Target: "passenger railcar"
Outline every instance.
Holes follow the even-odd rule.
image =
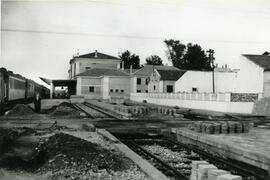
[[[34,81],[21,76],[22,75],[15,74],[11,71],[8,71],[4,68],[0,68],[0,113],[2,113],[7,109],[18,103],[29,103],[34,100],[36,93],[39,93],[42,98],[48,98],[50,94],[50,90],[44,86],[40,85]]]
[[[25,99],[26,91],[26,84],[27,80],[21,76],[16,74],[11,73],[13,72],[8,71],[9,76],[8,81],[8,87],[9,85],[8,92],[8,101],[20,100],[24,100]]]

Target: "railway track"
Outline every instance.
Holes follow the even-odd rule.
[[[199,149],[175,142],[164,137],[153,138],[149,137],[145,137],[140,139],[133,137],[131,138],[126,135],[124,136],[115,134],[115,136],[128,146],[134,151],[144,158],[150,161],[155,167],[161,171],[166,175],[172,179],[187,180],[189,179],[191,166],[190,167],[190,163],[194,160],[205,160],[214,165],[220,169],[228,170],[233,174],[242,176],[243,180],[269,180],[270,178],[266,171],[250,165],[240,162],[213,155]]]
[[[122,119],[118,117],[117,114],[113,114],[111,111],[111,113],[106,110],[92,104],[85,102],[84,105],[97,111],[106,115],[110,118],[112,118],[120,120]]]
[[[86,103],[82,104],[73,104],[75,108],[79,110],[84,112],[85,113],[90,117],[94,119],[101,120],[122,120],[122,119],[112,113],[105,110],[97,106],[93,105],[89,103]]]

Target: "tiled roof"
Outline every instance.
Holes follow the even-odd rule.
[[[176,81],[185,74],[186,71],[184,70],[173,70],[157,69],[157,70],[161,77],[160,80],[165,80]]]
[[[71,59],[69,63],[72,63],[75,59],[76,58],[89,58],[104,59],[109,59],[120,60],[119,58],[105,54],[101,53],[96,51],[97,52],[94,52],[90,53],[77,56],[76,56],[72,59]]]
[[[98,52],[92,52],[92,53],[76,56],[79,58],[91,58],[106,59],[113,59],[120,60],[119,58],[105,54]]]
[[[92,76],[96,77],[105,76],[129,76],[129,74],[120,70],[116,69],[100,68],[95,68],[91,69],[77,75],[75,76]]]
[[[124,72],[128,73],[129,75],[130,73],[130,69],[124,69]],[[136,72],[136,71],[140,69],[132,69],[132,73]]]
[[[250,55],[244,54],[243,56],[245,57],[254,63],[263,68],[266,70],[270,70],[270,56],[264,55]]]
[[[179,70],[178,68],[171,66],[166,66],[154,65],[156,66],[150,65],[143,65],[145,66],[140,69],[134,72],[134,75],[141,76],[145,76],[150,77],[154,69],[158,69],[162,70],[160,69],[169,70]]]

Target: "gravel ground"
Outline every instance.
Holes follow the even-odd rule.
[[[184,174],[189,175],[190,175],[191,171],[191,159],[190,161],[187,157],[191,155],[196,156],[198,155],[192,151],[191,154],[188,155],[186,151],[183,151],[179,152],[173,151],[165,147],[157,145],[144,145],[142,147],[156,156],[167,163],[173,167],[177,169]]]

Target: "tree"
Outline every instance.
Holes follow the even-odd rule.
[[[134,69],[139,69],[140,67],[140,59],[138,55],[132,54],[127,50],[127,51],[121,53],[121,55],[119,55],[119,57],[122,61],[120,62],[124,62],[124,68],[126,69],[130,68],[131,64]]]
[[[264,55],[269,56],[270,54],[270,52],[266,51],[261,55]]]
[[[166,40],[164,41],[168,49],[167,54],[168,59],[171,61],[172,61],[173,66],[177,67],[181,67],[183,62],[184,61],[180,61],[184,58],[183,57],[186,46],[183,44],[179,42],[181,41],[171,39],[170,40]]]
[[[185,45],[180,42],[181,41],[169,39],[171,40],[166,40],[164,41],[168,49],[167,54],[169,60],[172,61],[173,66],[174,66],[181,69],[192,70],[210,70],[212,69],[210,56],[207,56],[206,52],[202,49],[200,45],[188,43],[189,44]],[[213,59],[214,61],[214,56]]]
[[[146,64],[149,65],[163,65],[162,59],[158,56],[156,55],[152,55],[146,58]]]

